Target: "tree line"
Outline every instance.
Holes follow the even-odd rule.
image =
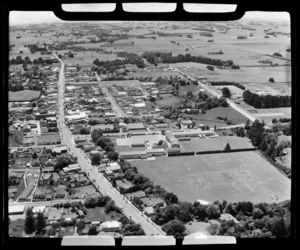
[[[247,90],[243,92],[243,97],[245,102],[250,105],[254,107],[259,109],[262,108],[271,108],[290,107],[291,105],[291,96],[284,96],[280,95],[276,96],[268,95],[259,95],[255,93],[253,93],[249,90]]]
[[[222,85],[220,86],[225,85],[223,86],[230,85],[228,86],[232,85],[243,90],[247,89],[245,88],[246,87],[238,83],[234,82],[221,81],[217,81],[215,82],[211,82],[209,83],[213,86],[218,86]]]
[[[158,53],[156,52],[153,54],[149,52],[143,52],[142,57],[146,59],[149,63],[154,64],[158,63],[157,62],[157,58],[159,58],[162,63],[168,63],[189,62],[193,62],[212,65],[216,66],[233,67],[234,65],[233,61],[231,60],[226,60],[214,59],[206,57],[200,56],[191,56],[191,54],[184,54],[186,55],[179,54],[176,56],[172,56],[172,53]]]

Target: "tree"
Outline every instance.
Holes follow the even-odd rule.
[[[97,229],[98,228],[94,225],[91,225],[89,228],[88,235],[97,235],[98,234]]]
[[[94,143],[96,143],[101,136],[102,136],[103,132],[104,131],[100,129],[96,129],[95,131],[94,129],[91,135],[91,138]]]
[[[101,155],[99,154],[94,154],[91,158],[91,164],[94,165],[99,165],[101,160]]]
[[[180,202],[179,204],[178,213],[178,217],[182,222],[186,223],[192,220],[192,204],[189,202]]]
[[[274,78],[270,77],[272,78],[269,78],[269,82],[274,83],[275,82]]]
[[[70,164],[72,163],[71,158],[68,156],[59,156],[57,159],[57,161],[55,165],[54,164],[54,169],[55,171],[60,170],[61,170],[65,167],[66,167]]]
[[[212,204],[210,205],[208,205],[207,208],[207,215],[209,219],[218,219],[220,217],[221,213],[219,207],[219,206]]]
[[[231,144],[227,143],[224,149],[225,152],[229,152],[231,149],[230,145]]]
[[[160,140],[157,144],[158,145],[162,145],[163,141],[164,140]]]
[[[83,220],[81,220],[76,223],[77,231],[80,232],[85,228],[85,224]]]
[[[228,87],[224,87],[223,89],[222,87],[222,92],[223,96],[227,98],[231,98],[231,92]]]
[[[33,159],[37,159],[38,157],[37,153],[35,151],[32,156]]]
[[[117,152],[111,151],[109,152],[108,152],[107,156],[109,160],[113,161],[117,161],[118,160],[119,154]]]
[[[33,213],[31,208],[28,208],[26,211],[26,215],[24,225],[24,229],[26,234],[30,234],[34,232],[36,230],[35,225],[35,220],[33,216]]]
[[[44,216],[45,215],[41,212],[40,211],[37,215],[36,222],[36,229],[38,233],[42,232],[42,231],[46,226],[46,222]]]
[[[172,220],[162,226],[162,230],[163,230],[168,234],[166,235],[171,235],[175,237],[176,238],[183,238],[185,235],[186,228],[182,221],[176,220]]]
[[[165,201],[168,205],[171,204],[176,204],[178,202],[178,198],[175,194],[171,192],[167,192],[164,197]]]

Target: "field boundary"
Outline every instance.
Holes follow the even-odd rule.
[[[192,152],[176,153],[170,153],[169,152],[168,157],[181,156],[198,155],[210,154],[227,153],[243,152],[250,151],[255,151],[259,149],[254,147],[253,148],[249,148],[233,149],[229,150],[231,151],[218,150],[200,151],[196,152]]]

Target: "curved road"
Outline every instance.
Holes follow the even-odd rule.
[[[98,173],[98,169],[90,164],[90,161],[80,149],[76,148],[74,142],[71,138],[69,130],[65,124],[64,113],[64,100],[63,96],[64,90],[64,64],[54,53],[54,55],[61,63],[61,69],[58,82],[59,88],[59,110],[58,125],[61,132],[62,140],[62,144],[66,144],[70,152],[73,156],[77,156],[77,161],[81,168],[86,171],[87,175],[102,194],[110,196],[115,202],[117,206],[123,209],[123,213],[137,223],[141,225],[147,235],[155,234],[166,235],[166,234],[159,226],[154,223],[145,215],[139,210],[128,200],[118,192],[104,176],[100,173]]]

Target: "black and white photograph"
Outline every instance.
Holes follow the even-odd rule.
[[[144,20],[62,20],[52,11],[24,11],[14,10],[9,12],[8,41],[8,78],[6,84],[8,105],[7,131],[8,159],[7,172],[8,238],[60,238],[68,245],[77,245],[82,239],[95,245],[115,245],[115,239],[122,239],[121,246],[148,245],[175,245],[179,238],[182,245],[197,244],[236,244],[240,238],[291,238],[292,165],[292,74],[291,15],[287,12],[247,11],[239,20],[163,20]],[[109,12],[114,10],[114,4],[62,4],[64,12]],[[128,12],[175,11],[176,4],[123,4],[123,10]],[[204,5],[191,3],[183,5],[189,12],[234,12],[230,5]]]

